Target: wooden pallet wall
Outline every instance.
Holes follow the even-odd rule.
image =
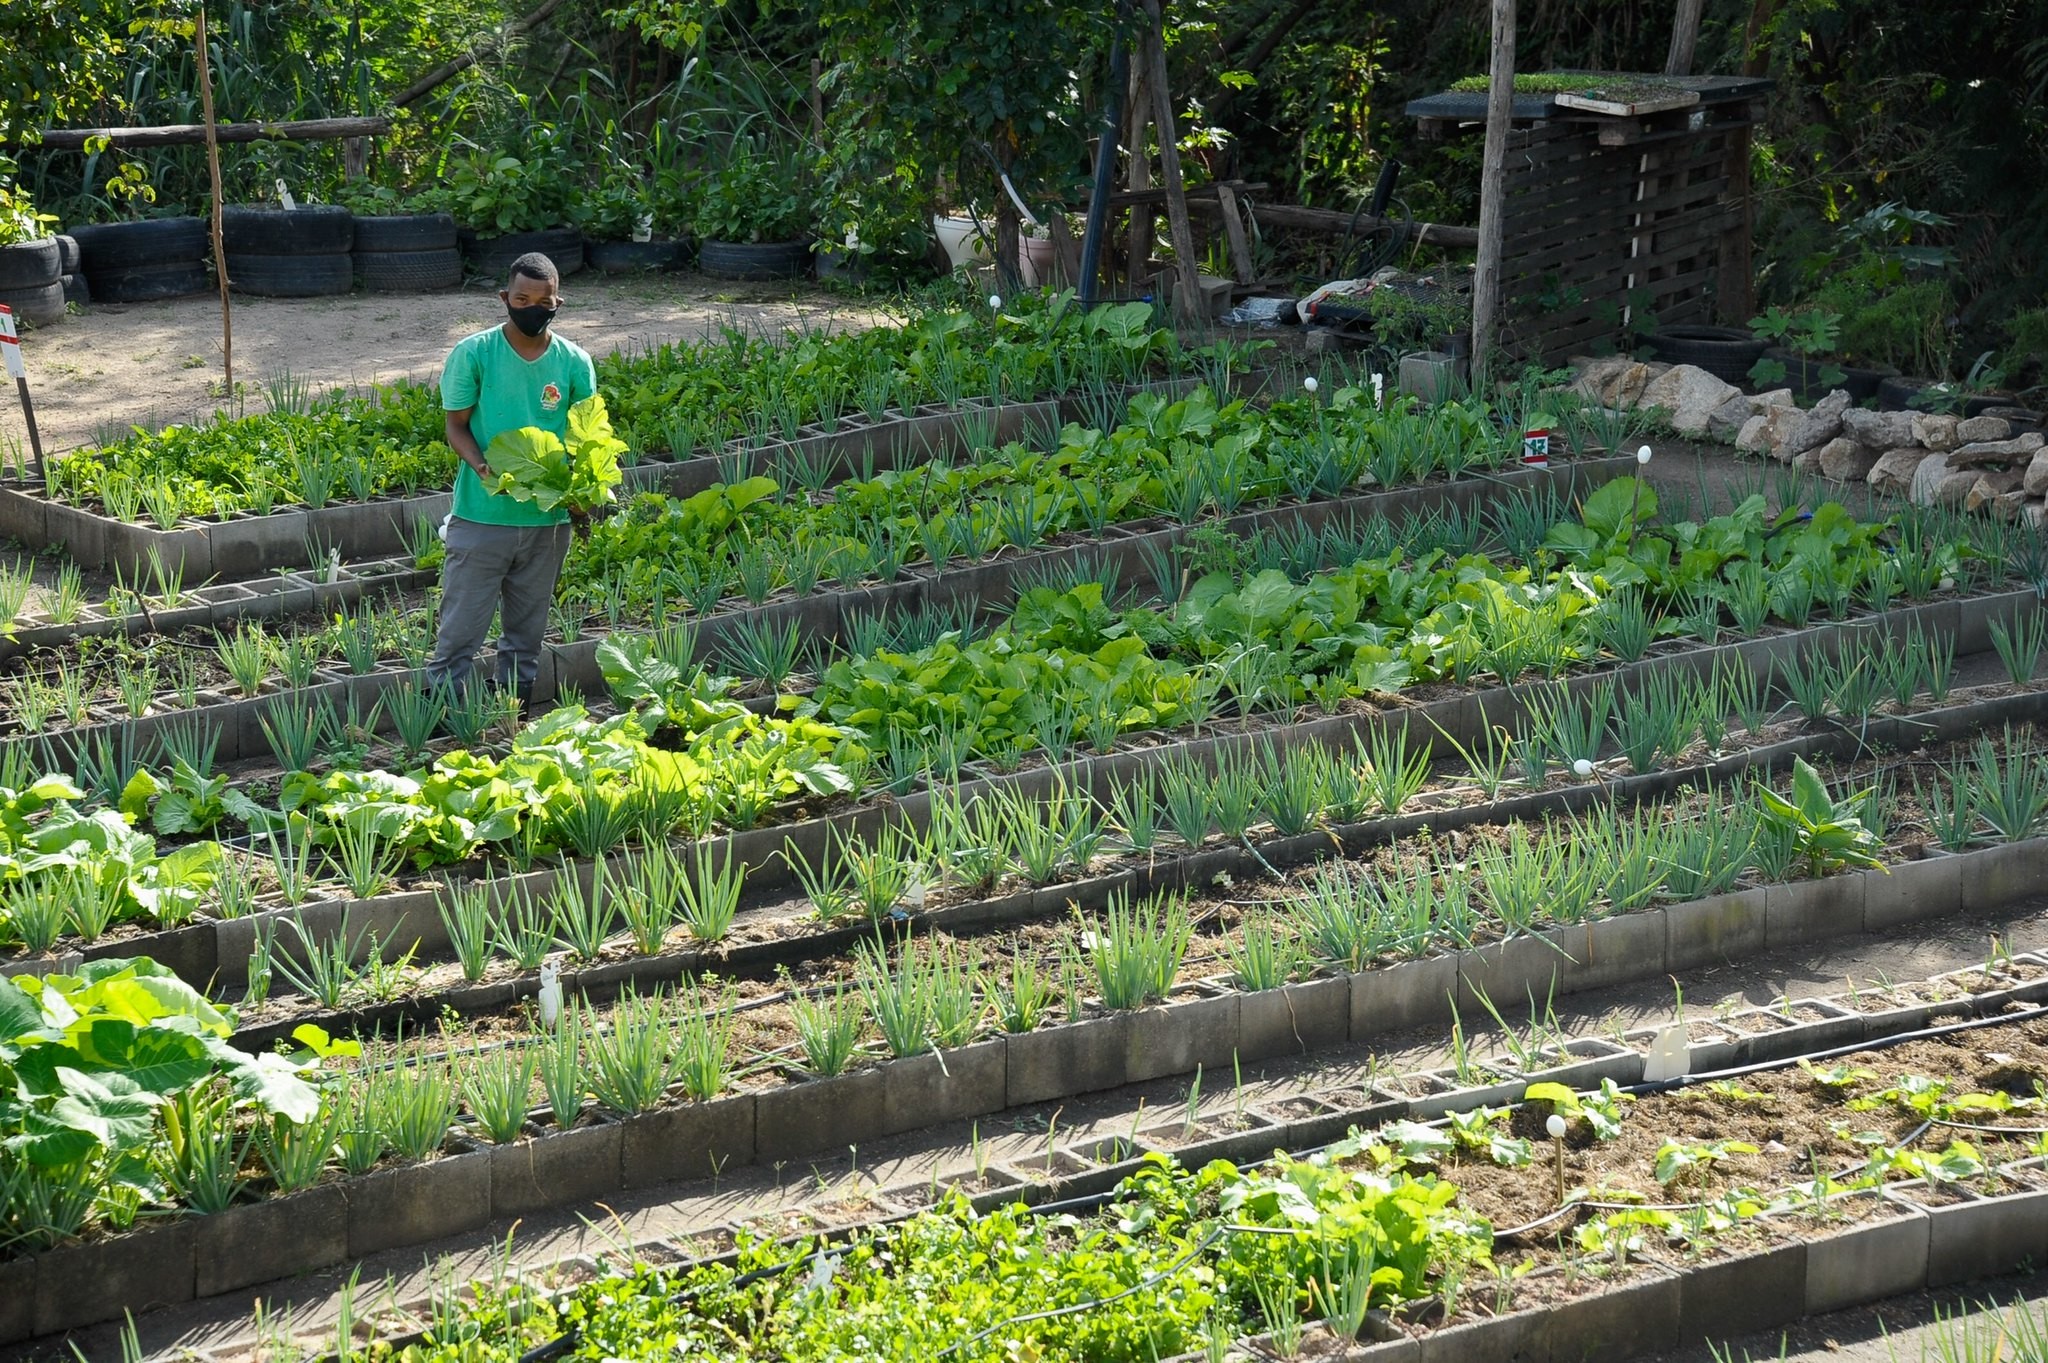
[[[1505,343],[1511,356],[1556,364],[1616,339],[1632,304],[1646,308],[1658,324],[1711,321],[1715,276],[1725,238],[1741,225],[1746,207],[1730,198],[1731,157],[1743,153],[1742,131],[1753,121],[1750,105],[1739,103],[1634,121],[1552,121],[1516,126],[1509,138],[1503,268],[1509,319]]]

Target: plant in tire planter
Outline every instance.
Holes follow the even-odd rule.
[[[575,218],[570,192],[576,180],[561,145],[564,136],[550,125],[539,125],[532,131],[521,155],[483,152],[473,156],[457,168],[450,181],[454,216],[468,230],[462,245],[471,271],[489,278],[501,278],[517,256],[534,250],[548,256],[564,276],[583,268],[582,232],[570,224]]]
[[[1748,373],[1751,380],[1761,390],[1789,384],[1799,399],[1812,402],[1847,381],[1847,370],[1832,358],[1840,329],[1841,315],[1812,308],[1791,311],[1774,306],[1750,322],[1751,330],[1767,347]],[[1871,385],[1874,397],[1876,380]]]
[[[681,261],[682,242],[657,236],[655,190],[627,166],[616,164],[609,169],[603,183],[583,202],[581,220],[588,241],[585,250],[587,264],[606,274],[673,268]]]
[[[459,286],[464,275],[456,221],[448,209],[453,198],[445,188],[436,186],[401,194],[388,186],[380,186],[347,192],[338,199],[355,214],[355,237],[352,255],[357,282],[366,290],[382,292],[422,292]]]
[[[811,261],[808,238],[814,215],[799,167],[767,156],[747,143],[737,143],[731,160],[706,178],[694,225],[702,244],[700,266],[705,273],[729,278],[752,279],[792,278],[809,272]]]
[[[65,300],[61,254],[57,238],[48,233],[56,218],[36,211],[26,191],[0,184],[0,302],[9,305],[16,317],[40,325],[59,321],[64,314]]]
[[[229,205],[222,209],[222,243],[229,286],[239,292],[272,297],[330,296],[347,292],[352,284],[354,268],[350,255],[354,238],[354,214],[340,205],[309,205],[291,208],[266,205]]]

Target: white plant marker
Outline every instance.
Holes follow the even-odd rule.
[[[1594,765],[1589,759],[1581,758],[1574,761],[1572,769],[1575,775],[1582,779],[1590,778],[1594,772]]]
[[[1690,1072],[1690,1048],[1685,1024],[1681,1021],[1668,1024],[1659,1030],[1650,1047],[1646,1057],[1644,1076],[1646,1082],[1659,1082],[1684,1076]]]
[[[544,962],[541,967],[538,1000],[541,1021],[543,1025],[551,1028],[557,1025],[560,1017],[563,993],[559,973],[559,965],[554,962]]]
[[[1645,467],[1651,461],[1653,454],[1651,447],[1646,444],[1638,448],[1636,456],[1638,464]]]

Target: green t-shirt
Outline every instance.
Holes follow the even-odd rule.
[[[516,353],[500,326],[464,339],[453,348],[444,366],[440,385],[444,410],[456,411],[474,407],[469,427],[480,449],[486,450],[499,433],[533,425],[566,439],[568,408],[596,392],[595,369],[587,351],[551,332],[548,350],[531,362]],[[458,465],[453,498],[453,515],[470,522],[521,526],[559,524],[568,520],[565,510],[544,511],[506,495],[490,493],[467,463]]]

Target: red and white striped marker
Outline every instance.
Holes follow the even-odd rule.
[[[0,304],[0,359],[4,359],[4,364],[8,374],[18,380],[26,379],[26,370],[20,349],[19,340],[11,308],[5,304]]]
[[[42,477],[42,447],[26,377],[26,369],[11,308],[0,303],[0,360],[15,381],[30,442],[35,477]]]

